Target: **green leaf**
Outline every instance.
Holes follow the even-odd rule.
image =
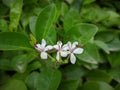
[[[110,51],[120,51],[120,40],[117,38],[114,39],[110,42],[107,44],[109,48]]]
[[[114,68],[111,70],[109,70],[109,74],[113,77],[113,79],[119,83],[120,83],[120,76],[119,67],[118,69]]]
[[[48,35],[46,37],[47,43],[52,44],[52,45],[56,44],[57,36],[56,31],[54,26],[52,26],[48,33]]]
[[[4,32],[8,30],[8,25],[6,20],[2,19],[0,19],[0,31]]]
[[[115,90],[120,90],[120,84],[118,84],[115,88]]]
[[[20,17],[22,12],[23,0],[15,0],[11,3],[10,10],[10,23],[9,27],[10,31],[11,31],[15,30],[16,31],[19,23]]]
[[[10,78],[10,76],[4,71],[0,70],[0,85],[5,84],[3,83],[7,83]],[[1,90],[1,89],[0,88],[0,90]]]
[[[80,83],[80,80],[68,80],[70,81],[66,81],[62,82],[63,83],[59,86],[58,90],[77,90],[78,87]]]
[[[81,54],[76,55],[79,60],[84,62],[94,64],[98,64],[98,63],[100,60],[100,56],[98,50],[98,49],[95,44],[90,43],[86,44],[83,48],[84,50],[85,51]]]
[[[108,83],[112,80],[112,76],[106,72],[105,72],[101,70],[93,70],[89,72],[88,72],[86,76],[88,80],[97,81],[102,81]]]
[[[72,8],[78,11],[79,12],[80,12],[82,4],[83,4],[83,0],[74,0],[74,1],[71,6],[71,8]]]
[[[82,88],[81,90],[114,90],[114,88],[113,88],[108,84],[104,82],[92,81],[88,81],[90,82],[85,83]]]
[[[46,70],[40,73],[38,84],[37,82],[38,88],[37,86],[38,89],[36,90],[57,90],[58,87],[60,83],[61,78],[61,74],[60,71],[56,70],[48,69],[44,69]],[[52,83],[51,84],[51,82],[52,82]]]
[[[66,66],[63,70],[62,68],[63,77],[67,77],[64,79],[63,78],[63,82],[65,80],[77,80],[84,76],[86,72],[85,71],[83,68],[76,65],[70,65]]]
[[[95,37],[96,39],[104,42],[109,42],[113,40],[114,40],[114,39],[116,36],[116,32],[110,31],[100,31],[102,32],[98,32]]]
[[[95,2],[95,0],[84,0],[83,3],[84,4],[89,4],[93,2]]]
[[[52,4],[48,6],[43,9],[40,13],[37,20],[35,28],[35,32],[36,38],[38,41],[39,43],[43,38],[46,39],[46,36],[47,38],[49,32],[51,32],[51,27],[53,24],[55,19],[56,13],[56,8],[54,4]]]
[[[80,21],[79,17],[80,17],[78,12],[76,10],[72,9],[70,9],[66,14],[64,17],[63,26],[64,24],[64,31],[66,32],[71,29],[74,25],[78,24]]]
[[[82,83],[82,79],[81,79],[85,74],[86,72],[83,68],[76,65],[70,65],[66,66],[63,70],[62,68],[62,73],[64,78],[63,78],[61,83],[58,89],[59,90],[77,90],[78,86]]]
[[[66,37],[69,37],[67,38],[71,40],[69,41],[77,41],[82,44],[87,44],[85,43],[90,42],[88,41],[92,39],[90,38],[93,38],[95,34],[96,34],[98,29],[95,25],[91,24],[81,23],[82,24],[78,24],[73,27],[68,31],[67,31],[66,35],[67,33]]]
[[[37,19],[37,17],[35,16],[33,16],[31,17],[30,18],[29,26],[31,31],[35,36],[35,27]]]
[[[24,35],[19,33],[11,32],[2,32],[4,33],[0,33],[0,50],[28,50],[32,49],[30,44],[29,43],[29,39]]]
[[[27,65],[27,55],[23,54],[25,55],[19,55],[13,58],[12,62],[11,60],[11,64],[13,68],[13,69],[20,73],[24,73],[26,71]]]
[[[15,1],[13,0],[2,0],[5,5],[9,7],[10,7],[11,2]]]
[[[95,44],[102,49],[108,54],[111,53],[109,51],[109,47],[107,46],[108,45],[103,42],[98,40],[97,40],[93,42],[95,43]]]
[[[40,69],[41,65],[41,63],[37,60],[36,60],[31,63],[30,64],[29,66],[28,64],[28,71],[32,71],[38,69]]]
[[[42,73],[34,72],[32,74],[31,73],[29,77],[28,75],[28,78],[26,80],[27,85],[29,88],[29,90],[57,90],[59,84],[61,79],[61,74],[58,70],[46,69],[45,70],[45,71],[40,72]]]
[[[28,72],[24,72],[26,73],[16,73],[11,77],[14,79],[25,81],[25,80],[30,73]]]
[[[0,62],[0,70],[12,70],[12,67],[10,63],[10,60],[6,59],[1,59]]]
[[[105,9],[102,9],[102,8],[101,9],[99,5],[96,4],[86,5],[86,7],[84,7],[81,9],[81,16],[84,21],[84,22],[92,22],[93,23],[104,21],[104,20],[109,18],[109,15]],[[88,1],[88,0],[87,0]],[[90,0],[89,1],[90,1]]]
[[[61,5],[61,15],[64,16],[65,16],[68,11],[68,7],[66,3],[62,2]]]
[[[115,67],[120,65],[120,52],[114,52],[108,55],[109,64],[110,63],[112,67]]]
[[[25,81],[29,90],[37,90],[38,81],[39,77],[39,73],[37,72],[32,72],[26,79]]]
[[[25,83],[20,80],[16,80],[15,79],[11,80],[0,88],[0,90],[27,90],[27,88],[25,84]]]

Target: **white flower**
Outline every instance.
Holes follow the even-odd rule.
[[[57,50],[56,60],[57,58],[58,62],[60,60],[60,56],[65,57],[68,55],[68,50],[67,52],[68,48],[67,44],[66,44],[62,46],[62,42],[60,41],[57,42],[57,45],[52,46]]]
[[[70,60],[72,64],[75,64],[76,60],[76,58],[74,54],[79,54],[83,53],[83,49],[81,48],[77,48],[78,42],[74,42],[72,45],[71,42],[68,42],[69,52],[70,56]]]
[[[46,42],[43,38],[42,41],[42,43],[41,44],[37,44],[35,45],[35,49],[39,51],[40,52],[42,53],[40,55],[41,59],[47,59],[47,52],[46,51],[53,49],[53,46],[50,45],[46,46]]]

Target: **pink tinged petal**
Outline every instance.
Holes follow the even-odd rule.
[[[41,51],[42,48],[40,44],[36,44],[35,48],[36,50]]]
[[[78,44],[78,42],[74,42],[72,45],[71,49],[77,48],[76,47]]]
[[[78,45],[78,42],[74,42],[73,45]]]
[[[42,40],[42,43],[41,44],[43,49],[46,45],[46,42],[43,38]]]
[[[47,53],[45,52],[41,52],[41,56],[40,54],[41,58],[42,59],[47,59]]]
[[[67,57],[67,55],[70,54],[66,51],[67,52],[61,51],[60,54],[62,57]]]
[[[74,54],[70,54],[70,60],[72,64],[75,64],[76,60],[76,56],[75,58]]]
[[[73,52],[73,53],[78,54],[79,54],[83,53],[83,49],[81,48],[76,48]]]
[[[45,51],[53,49],[53,46],[49,45],[45,47]]]
[[[54,45],[53,48],[55,48],[56,50],[60,50],[59,49],[58,45]]]
[[[60,54],[61,53],[57,52],[56,58],[59,62],[60,58]]]
[[[37,49],[38,48],[41,48],[41,45],[40,44],[36,44]]]

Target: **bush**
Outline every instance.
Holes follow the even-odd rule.
[[[0,81],[0,90],[120,90],[120,71],[119,73],[120,65],[120,11],[120,0],[58,0],[1,0],[0,3]]]

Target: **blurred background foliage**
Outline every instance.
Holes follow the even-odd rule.
[[[58,35],[53,37],[54,41],[59,40],[59,39],[65,42],[70,38],[66,36],[71,34],[71,38],[74,33],[76,37],[78,36],[77,32],[73,27],[78,24],[82,23],[93,24],[98,27],[98,31],[95,36],[88,41],[83,47],[85,51],[82,55],[77,55],[77,61],[75,65],[67,64],[59,66],[59,70],[48,69],[40,67],[45,63],[40,63],[36,53],[37,52],[33,51],[29,52],[25,50],[15,50],[11,51],[7,50],[6,51],[0,50],[0,90],[120,90],[120,1],[118,0],[0,0],[0,32],[19,32],[25,34],[28,38],[30,33],[34,34],[36,22],[40,13],[46,6],[55,3],[56,7],[56,14],[55,19],[54,28],[57,34]],[[88,27],[84,28],[82,33],[89,36],[89,31],[90,30],[86,31]],[[54,63],[50,62],[50,60],[47,60],[48,66],[52,67]],[[2,44],[5,38],[1,38],[0,40]],[[12,36],[8,37],[6,34],[6,38],[10,38]],[[69,31],[69,34],[64,33]],[[27,45],[27,40],[25,40]],[[4,36],[1,35],[0,37]],[[18,38],[19,41],[19,35]]]

